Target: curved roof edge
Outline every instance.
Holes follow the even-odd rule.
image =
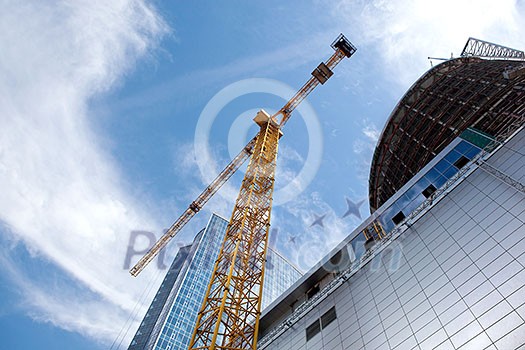
[[[378,139],[372,159],[369,176],[369,201],[371,214],[377,209],[374,202],[373,192],[377,190],[377,176],[380,174],[381,164],[378,164],[382,147],[387,143],[386,139],[392,136],[395,123],[398,119],[403,105],[411,99],[417,98],[416,94],[426,90],[432,85],[434,79],[438,73],[443,73],[456,68],[466,63],[476,61],[482,61],[482,58],[472,57],[460,57],[445,61],[433,67],[427,71],[417,80],[410,87],[395,106],[385,124]]]

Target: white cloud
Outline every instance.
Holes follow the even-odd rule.
[[[110,301],[101,299],[92,293],[83,293],[79,296],[78,291],[73,291],[70,285],[58,280],[53,280],[53,287],[48,286],[47,290],[42,288],[42,284],[36,281],[37,276],[28,274],[27,272],[15,265],[11,258],[3,253],[0,257],[4,276],[8,276],[17,288],[24,299],[19,307],[31,317],[38,321],[49,323],[69,331],[75,331],[102,341],[115,339],[117,334],[125,324],[125,321],[129,315],[129,311],[117,307]]]
[[[361,135],[354,140],[353,145],[353,150],[356,155],[361,156],[367,159],[371,158],[373,152],[380,135],[380,131],[374,123],[365,118],[357,122],[361,130]]]
[[[446,0],[435,2],[420,0],[389,1],[379,0],[367,1],[335,0],[333,15],[344,27],[348,26],[349,34],[355,42],[362,45],[364,50],[377,50],[383,66],[390,79],[399,82],[403,85],[410,85],[425,71],[430,68],[428,56],[449,58],[451,51],[458,57],[468,37],[474,37],[521,49],[525,48],[525,13],[518,0],[503,0],[499,1],[485,0],[474,1],[464,0]]]
[[[374,124],[367,124],[362,130],[363,134],[372,142],[377,143],[378,140],[380,135],[380,132]]]
[[[276,180],[275,185],[275,191],[279,191],[286,186],[291,185],[293,193],[298,193],[304,190],[308,184],[298,177],[299,170],[304,166],[305,160],[296,150],[288,146],[284,143],[280,143],[275,176]]]
[[[22,7],[18,1],[4,1],[0,15],[0,39],[3,48],[0,57],[0,121],[3,129],[0,135],[0,182],[3,188],[0,203],[0,218],[36,257],[51,261],[104,299],[85,302],[64,290],[57,289],[52,282],[36,284],[19,283],[39,319],[104,340],[110,340],[118,324],[115,320],[105,333],[94,329],[102,318],[101,313],[119,315],[130,312],[143,289],[146,276],[134,280],[122,268],[130,229],[158,229],[154,219],[147,214],[148,208],[132,196],[111,156],[102,148],[92,129],[88,104],[90,99],[113,88],[133,66],[136,60],[145,56],[168,28],[148,2],[136,0],[106,1],[91,1],[69,2],[25,2]],[[76,315],[79,322],[71,322]]]

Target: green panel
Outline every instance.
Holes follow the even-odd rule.
[[[496,139],[491,135],[479,130],[469,127],[460,135],[461,138],[483,149],[487,147],[491,143]]]

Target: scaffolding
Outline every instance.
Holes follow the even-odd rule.
[[[392,196],[449,143],[470,126],[489,134],[496,136],[510,129],[515,130],[525,122],[525,71],[521,74],[524,61],[508,60],[486,60],[476,57],[463,57],[444,62],[429,71],[415,83],[398,104],[392,113],[383,131],[373,157],[369,180],[370,206],[373,212]]]

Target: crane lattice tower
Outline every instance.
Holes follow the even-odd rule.
[[[312,76],[303,86],[275,115],[271,116],[263,110],[259,111],[254,119],[260,128],[259,132],[227,166],[207,188],[198,196],[155,244],[132,268],[129,272],[136,277],[184,226],[193,217],[249,157],[250,161],[226,231],[225,237],[208,286],[192,337],[189,348],[213,350],[218,349],[241,350],[256,349],[257,334],[260,313],[268,237],[269,233],[278,146],[282,128],[286,123],[295,109],[318,84],[324,84],[333,74],[332,70],[343,58],[352,56],[356,49],[342,33],[331,45],[335,52],[327,61],[322,63],[312,72]]]

